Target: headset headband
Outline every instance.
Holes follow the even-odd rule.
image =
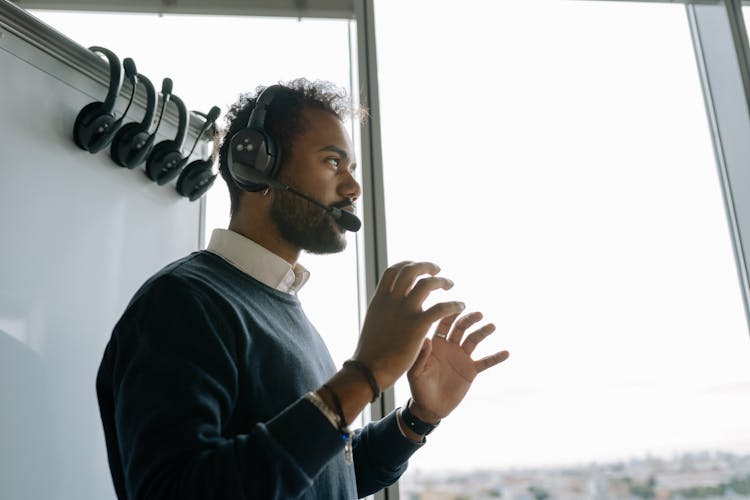
[[[119,58],[111,50],[98,46],[93,46],[88,49],[95,53],[99,53],[103,55],[107,58],[110,72],[108,92],[104,102],[105,111],[109,113],[113,111],[116,100],[121,88],[122,82],[122,72]]]
[[[174,140],[177,145],[177,149],[182,149],[187,136],[189,121],[189,116],[184,102],[176,95],[172,93],[171,100],[178,107],[179,117],[178,131]]]
[[[140,121],[140,126],[144,131],[148,131],[150,128],[154,118],[156,110],[156,92],[154,87],[150,80],[144,75],[137,73],[138,81],[146,88],[147,96],[147,104],[145,113],[141,122]]]
[[[256,103],[248,120],[247,128],[265,130],[265,122],[267,111],[276,95],[286,88],[280,85],[272,85],[263,90],[256,100]]]

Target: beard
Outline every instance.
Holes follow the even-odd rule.
[[[337,253],[343,251],[347,244],[343,230],[335,221],[333,217],[327,214],[324,210],[289,192],[279,190],[274,193],[274,198],[271,203],[270,215],[283,238],[297,247],[314,254],[324,254]]]

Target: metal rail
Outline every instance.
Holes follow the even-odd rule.
[[[5,31],[17,37],[32,46],[101,85],[106,89],[109,85],[109,71],[107,62],[103,59],[7,0],[0,0],[0,33]],[[203,121],[200,117],[191,114],[188,136],[194,139],[200,131]],[[178,112],[174,106],[168,106],[164,115],[164,121],[176,128],[178,123]],[[146,97],[144,92],[137,92],[133,103],[143,109],[146,109]],[[125,81],[121,93],[129,94],[132,89],[130,81]],[[160,82],[155,82],[155,86],[159,86]],[[188,99],[183,99],[188,104]]]

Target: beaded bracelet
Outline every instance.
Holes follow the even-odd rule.
[[[305,398],[315,406],[326,418],[331,424],[334,428],[338,430],[340,426],[339,422],[339,418],[316,392],[311,391],[306,394]]]
[[[353,458],[352,441],[352,433],[347,425],[340,398],[332,388],[326,383],[322,387],[328,391],[332,398],[338,414],[339,421],[339,425],[338,429],[341,433],[345,444],[345,455],[348,463],[352,463]]]

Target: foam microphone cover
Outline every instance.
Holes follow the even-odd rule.
[[[125,58],[123,61],[123,65],[125,74],[128,79],[132,79],[136,74],[137,76],[137,71],[136,66],[132,58]]]
[[[162,84],[162,89],[161,91],[163,95],[168,95],[172,93],[173,85],[173,81],[169,78],[164,78]]]
[[[212,123],[216,121],[220,114],[220,108],[216,106],[213,106],[207,115],[207,123]]]
[[[345,210],[341,210],[341,214],[337,221],[340,226],[349,231],[354,232],[358,231],[361,227],[361,223],[360,219],[350,212]]]

